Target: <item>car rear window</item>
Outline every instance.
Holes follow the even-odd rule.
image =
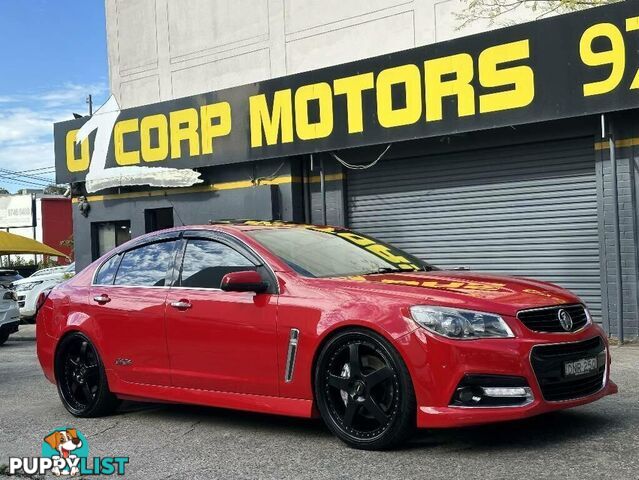
[[[121,259],[121,255],[115,255],[102,265],[96,274],[94,284],[99,285],[111,285],[114,283],[115,275]]]
[[[120,285],[143,286],[164,286],[168,268],[173,259],[176,241],[168,241],[145,245],[126,252],[121,261],[115,277],[115,284]]]

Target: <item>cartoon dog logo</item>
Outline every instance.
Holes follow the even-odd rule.
[[[54,459],[58,458],[66,460],[67,459],[76,459],[77,457],[73,452],[83,446],[83,443],[78,434],[77,429],[70,428],[65,430],[54,431],[44,438],[44,441],[53,449],[59,453],[59,455],[51,457]],[[80,472],[77,466],[67,470],[61,470],[56,467],[51,470],[56,475],[69,475],[74,476]]]

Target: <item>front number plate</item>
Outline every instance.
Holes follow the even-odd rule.
[[[564,373],[566,377],[570,377],[586,375],[597,371],[598,369],[596,356],[591,358],[586,358],[568,362],[564,362]]]

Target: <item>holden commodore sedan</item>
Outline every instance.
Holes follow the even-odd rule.
[[[39,300],[37,350],[45,376],[56,385],[63,404],[74,416],[91,417],[113,413],[121,399],[188,403],[302,417],[320,416],[334,434],[351,446],[366,449],[387,449],[405,440],[415,428],[451,427],[517,419],[589,403],[618,391],[610,377],[610,359],[606,337],[580,298],[559,287],[538,281],[472,273],[440,270],[386,243],[342,228],[262,222],[243,222],[205,226],[183,227],[142,236],[113,250]]]

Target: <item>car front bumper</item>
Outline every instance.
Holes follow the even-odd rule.
[[[601,327],[590,325],[580,332],[564,334],[525,333],[514,338],[463,341],[446,339],[419,328],[400,341],[412,377],[417,401],[417,427],[424,428],[457,427],[520,419],[552,411],[565,409],[593,402],[607,395],[617,393],[617,387],[610,379],[610,355],[607,341]],[[543,395],[550,396],[547,385],[542,391],[543,373],[533,367],[532,352],[535,347],[559,345],[561,349],[565,344],[569,350],[600,337],[604,352],[600,386],[592,374],[596,386],[582,395],[570,380],[566,380],[567,389],[560,383],[565,399],[549,401]],[[518,406],[463,406],[454,404],[453,398],[462,380],[469,375],[485,375],[501,377],[517,377],[524,378],[534,398]],[[586,355],[577,350],[572,354],[562,353],[559,361],[578,359]],[[575,388],[574,394],[569,389]],[[585,380],[592,379],[586,375]]]
[[[8,322],[1,324],[0,325],[0,335],[10,334],[18,332],[19,328],[19,321],[15,320],[15,321]]]
[[[3,301],[0,307],[0,328],[11,328],[5,325],[11,325],[16,322],[19,323],[20,318],[20,314],[17,302],[11,302]]]

